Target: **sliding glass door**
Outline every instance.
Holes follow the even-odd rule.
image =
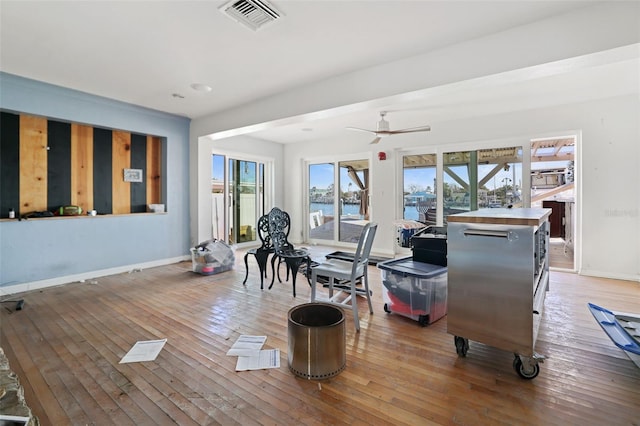
[[[335,232],[335,214],[336,208],[335,185],[335,165],[330,163],[309,164],[309,201],[309,238],[314,240],[333,241]]]
[[[255,242],[257,237],[256,226],[258,219],[264,212],[264,163],[241,159],[231,158],[225,155],[213,154],[212,159],[212,233],[214,238],[223,240],[231,244],[235,244]]]
[[[345,161],[318,163],[312,163],[308,165],[309,240],[327,243],[357,243],[362,227],[369,221],[369,160],[351,160]]]

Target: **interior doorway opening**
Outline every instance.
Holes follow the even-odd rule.
[[[255,243],[257,238],[256,224],[265,211],[265,163],[258,161],[219,154],[213,154],[211,171],[212,233],[213,238],[225,241],[229,244]]]
[[[531,207],[551,208],[552,212],[550,218],[550,251],[549,255],[550,267],[565,270],[575,271],[576,223],[576,166],[575,162],[576,136],[570,136],[531,140]]]

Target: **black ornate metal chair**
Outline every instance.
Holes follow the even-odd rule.
[[[244,257],[244,261],[246,269],[246,273],[243,285],[246,283],[248,276],[248,255],[254,255],[258,264],[260,272],[261,287],[259,288],[263,289],[263,282],[267,275],[266,271],[267,269],[267,264],[269,255],[274,253],[274,249],[269,232],[269,224],[268,215],[264,215],[259,218],[257,225],[257,234],[261,242],[261,246],[257,248],[248,249]]]
[[[296,249],[288,240],[288,236],[290,228],[290,215],[275,206],[268,214],[269,231],[274,250],[274,255],[271,260],[272,270],[272,280],[269,289],[273,288],[272,287],[277,274],[279,282],[282,282],[279,275],[279,266],[283,259],[287,267],[287,281],[291,272],[293,287],[293,296],[296,296],[295,286],[297,273],[302,263],[306,263],[307,271],[311,268],[311,261],[308,250],[301,248]],[[278,261],[278,273],[275,272],[275,266],[276,258]]]

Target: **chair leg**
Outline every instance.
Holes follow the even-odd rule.
[[[310,257],[306,257],[308,258],[305,258],[306,266],[305,275],[309,284],[310,286],[311,284],[311,277],[310,273],[311,269],[311,262],[312,262]]]
[[[357,296],[356,289],[355,280],[352,280],[350,284],[351,290],[351,305],[353,313],[355,327],[357,332],[361,331],[360,330],[360,326],[358,313],[357,300]]]
[[[291,258],[286,258],[285,262],[287,269],[287,282],[289,277],[289,273],[291,272],[292,276],[293,293],[293,297],[296,297],[296,287],[297,269],[298,269],[300,265],[300,261],[299,259]]]
[[[365,271],[363,282],[364,282],[364,286],[366,293],[366,297],[368,302],[369,310],[370,314],[373,314],[373,309],[371,299],[371,294],[369,288],[368,279],[368,275]]]
[[[272,258],[271,262],[272,270],[272,280],[268,288],[271,289],[274,283],[276,274],[275,271],[275,266],[276,256],[275,254]]]
[[[263,290],[264,280],[264,279],[266,275],[266,266],[264,266],[261,264],[259,264],[260,272],[260,280],[261,282],[260,289]]]
[[[264,279],[265,278],[267,278],[267,270],[268,252],[267,254],[263,253],[260,253],[256,255],[256,260],[257,260],[260,272],[261,286],[261,290],[263,289]]]
[[[248,263],[247,256],[248,258],[248,253],[246,253],[244,257],[244,261],[246,270],[245,279],[244,277],[243,285],[245,285],[248,278]]]
[[[317,275],[316,271],[312,268],[311,275],[311,293],[310,300],[311,302],[315,302],[316,296],[316,291]]]

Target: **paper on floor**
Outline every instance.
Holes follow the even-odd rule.
[[[261,349],[264,343],[266,342],[267,336],[262,336],[240,335],[237,340],[229,350],[227,353],[228,356],[250,356],[254,354]]]
[[[160,340],[138,341],[120,361],[119,364],[125,363],[149,361],[154,361],[165,344],[167,340],[166,338]]]
[[[249,356],[239,356],[237,361],[236,370],[237,371],[255,370],[271,368],[280,368],[280,354],[279,349],[269,349],[267,350],[262,350],[255,352]]]

